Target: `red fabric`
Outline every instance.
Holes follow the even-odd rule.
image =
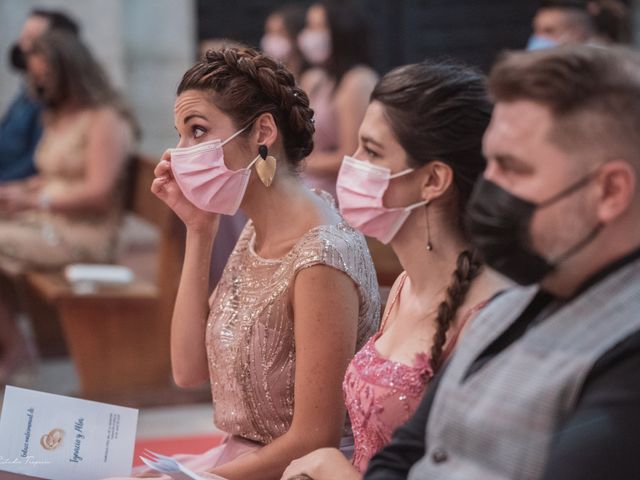
[[[143,465],[139,457],[146,449],[166,455],[172,455],[179,453],[200,454],[220,444],[224,440],[224,435],[203,435],[199,436],[175,437],[168,437],[145,439],[140,439],[136,441],[134,452],[134,466]]]

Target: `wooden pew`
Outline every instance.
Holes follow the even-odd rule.
[[[28,272],[24,274],[25,304],[28,312],[33,319],[36,338],[51,335],[52,327],[42,332],[42,324],[60,322],[65,341],[79,377],[81,397],[128,404],[161,403],[152,399],[161,391],[165,392],[172,389],[169,345],[170,321],[179,280],[184,250],[184,227],[174,214],[149,191],[156,161],[137,156],[131,163],[129,196],[126,209],[155,226],[160,234],[155,255],[155,278],[151,277],[144,265],[154,261],[145,251],[117,261],[131,267],[137,274],[133,283],[125,286],[102,286],[88,293],[77,292],[67,281],[62,272]],[[55,317],[42,320],[42,306],[55,310]],[[37,343],[47,342],[46,337]]]

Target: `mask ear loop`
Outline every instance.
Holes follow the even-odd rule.
[[[581,250],[592,241],[593,241],[605,226],[599,221],[588,235],[582,240],[562,254],[550,262],[554,267],[565,261]],[[576,192],[588,184],[597,174],[597,170],[594,170],[568,188],[545,201],[540,203],[537,208],[543,208],[552,204],[559,200]]]
[[[228,143],[229,142],[234,139],[250,127],[253,123],[255,119],[233,134],[220,144],[221,147]],[[260,155],[257,155],[247,167],[245,167],[246,170],[250,170],[261,157]]]
[[[233,134],[220,144],[220,146],[223,146],[238,136],[246,130],[253,123],[251,122],[244,127]]]
[[[604,225],[599,222],[584,239],[578,242],[577,244],[570,248],[564,253],[560,255],[555,259],[550,262],[554,267],[565,261],[572,256],[577,253],[585,247],[595,239],[604,227]]]
[[[394,174],[391,174],[389,177],[390,180],[393,179],[403,176],[404,176],[414,171],[414,169],[410,168],[409,168]]]
[[[538,209],[547,207],[553,204],[561,199],[570,195],[579,190],[588,184],[597,174],[597,170],[588,174],[584,177],[568,187],[568,188],[562,191],[539,203],[537,206]]]

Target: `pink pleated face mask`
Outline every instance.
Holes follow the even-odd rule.
[[[401,228],[413,209],[426,205],[427,201],[419,202],[406,207],[396,208],[388,208],[383,205],[383,198],[391,180],[411,173],[414,169],[408,169],[392,175],[390,169],[370,164],[345,155],[340,169],[337,182],[337,195],[341,213],[347,222],[365,235],[375,238],[385,244],[389,243]]]
[[[244,131],[246,127],[233,134],[224,141],[218,139],[202,143],[191,147],[171,149],[171,166],[174,178],[182,192],[189,201],[202,210],[221,214],[234,215],[237,211],[244,196],[251,173],[251,169],[259,157],[255,158],[247,167],[234,171],[227,168],[224,161],[223,146]]]

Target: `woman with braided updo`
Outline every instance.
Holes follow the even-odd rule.
[[[384,76],[376,86],[359,132],[359,145],[354,158],[345,157],[338,178],[337,187],[341,210],[346,220],[364,233],[391,245],[405,270],[393,286],[380,329],[356,355],[348,367],[343,387],[355,438],[355,450],[352,464],[334,449],[321,449],[293,462],[286,470],[283,480],[304,474],[316,480],[361,479],[372,456],[390,441],[393,430],[411,418],[430,380],[450,355],[462,331],[476,312],[507,284],[482,266],[470,243],[462,220],[473,186],[485,168],[481,142],[491,114],[491,105],[487,95],[483,76],[466,67],[449,62],[435,64],[424,62],[398,68]]]
[[[313,117],[306,94],[296,86],[292,75],[279,64],[252,49],[229,48],[210,52],[183,76],[175,104],[175,123],[180,137],[178,148],[167,150],[158,166],[151,190],[179,216],[187,227],[185,258],[172,321],[171,348],[173,375],[178,386],[195,386],[210,379],[215,410],[215,425],[229,434],[222,446],[199,456],[179,456],[193,471],[208,472],[227,479],[278,479],[293,459],[322,446],[342,447],[348,454],[353,444],[340,386],[349,361],[379,325],[380,307],[375,273],[363,236],[344,222],[330,197],[308,190],[297,174],[297,165],[312,151]],[[238,207],[250,218],[212,295],[207,291],[211,246],[218,229],[219,214],[234,214]]]

